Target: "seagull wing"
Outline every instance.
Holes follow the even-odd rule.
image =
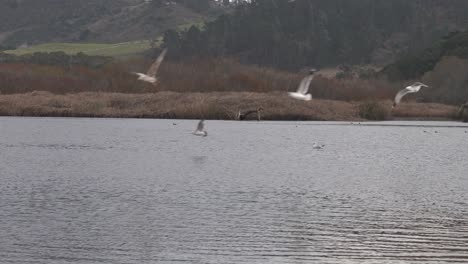
[[[394,105],[398,104],[405,95],[409,93],[413,93],[412,92],[409,88],[406,88],[402,90],[397,93],[394,100]]]
[[[309,86],[314,77],[314,75],[312,74],[309,75],[303,78],[298,87],[297,92],[298,93],[304,94],[304,95],[308,92]]]
[[[139,76],[140,77],[147,76],[145,74],[136,72],[131,72],[134,74]]]
[[[147,75],[152,77],[156,77],[157,72],[161,64],[162,63],[167,52],[167,49],[164,49],[153,64],[150,67],[147,73]]]
[[[410,86],[414,87],[418,87],[419,86],[423,87],[427,87],[429,86],[425,84],[420,82],[416,82]]]
[[[196,131],[203,131],[204,127],[204,124],[202,119],[198,124],[197,127]]]

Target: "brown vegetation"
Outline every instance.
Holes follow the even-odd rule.
[[[144,71],[152,61],[137,59],[129,60],[124,63],[112,63],[95,69],[79,66],[65,68],[57,66],[17,63],[0,63],[0,115],[65,116],[129,117],[234,119],[239,110],[263,108],[262,118],[280,120],[382,120],[396,118],[454,118],[455,107],[437,104],[410,103],[414,101],[425,101],[446,86],[424,90],[419,93],[408,95],[396,109],[390,111],[391,101],[396,92],[406,85],[402,83],[392,83],[382,80],[352,78],[346,79],[333,79],[317,76],[311,84],[310,91],[315,99],[310,102],[297,101],[287,97],[286,91],[294,91],[304,74],[288,72],[242,64],[232,59],[193,59],[183,62],[166,62],[162,65],[160,73],[160,83],[157,87],[137,80],[131,71]],[[451,65],[444,67],[440,66],[424,78],[434,83],[445,75],[436,74]],[[462,78],[457,87],[464,89]]]
[[[37,91],[48,91],[58,94],[88,92],[144,93],[162,91],[190,92],[239,91],[257,92],[286,91],[295,91],[299,83],[306,73],[294,73],[249,65],[245,65],[231,59],[208,59],[194,58],[184,62],[177,62],[165,61],[160,70],[160,84],[156,87],[136,80],[136,76],[132,75],[132,71],[145,72],[152,60],[133,59],[123,62],[107,64],[94,70],[83,66],[72,66],[66,67],[20,63],[8,63],[0,64],[0,93],[7,94]],[[401,84],[391,84],[385,81],[377,80],[345,79],[330,79],[319,76],[311,83],[311,92],[315,98],[339,100],[361,100],[389,98],[400,88]]]
[[[359,116],[365,119],[372,120],[384,120],[388,119],[389,113],[389,109],[383,104],[376,101],[368,101],[359,105]]]
[[[433,103],[400,103],[391,113],[391,117],[398,119],[428,119],[432,120],[439,119],[457,119],[457,106],[448,105]],[[389,101],[388,104],[392,104]]]
[[[240,92],[182,93],[166,91],[157,93],[135,94],[86,92],[73,94],[59,95],[48,92],[34,92],[22,94],[0,95],[0,115],[15,116],[55,116],[78,117],[137,117],[160,118],[197,119],[225,119],[234,120],[239,110],[263,107],[262,120],[365,120],[359,114],[360,102],[347,102],[331,100],[315,100],[308,102],[298,101],[288,97],[285,93],[280,92],[262,93]],[[443,105],[418,103],[420,104],[402,104],[393,113],[393,118],[409,117],[424,118],[451,118],[457,107]],[[392,101],[381,101],[379,105],[390,109]]]
[[[130,73],[123,70],[120,66],[112,64],[107,65],[98,69],[92,69],[81,66],[75,66],[66,68],[55,66],[31,64],[19,63],[9,63],[5,64],[0,64],[0,93],[4,94],[25,93],[35,91],[47,91],[58,94],[75,93],[87,91],[106,92],[129,92],[134,93],[151,92],[155,92],[154,87],[150,85],[144,85],[137,81]]]
[[[181,63],[169,62],[165,63],[161,70],[161,80],[160,90],[170,91],[189,92],[238,91],[260,92],[283,91],[295,91],[300,81],[308,73],[293,73],[270,68],[242,64],[232,59],[208,59],[195,58]],[[393,97],[403,84],[399,83],[392,83],[382,80],[342,79],[326,78],[319,75],[311,82],[310,91],[314,98],[349,101],[358,100],[384,99]]]
[[[66,67],[25,63],[0,63],[0,92],[8,94],[30,92],[35,90],[48,91],[60,94],[90,91],[99,92],[144,93],[162,91],[195,92],[234,91],[266,92],[275,91],[291,91],[296,89],[299,82],[304,77],[305,73],[292,73],[275,69],[242,64],[232,59],[193,58],[184,62],[175,62],[167,61],[161,66],[160,76],[161,82],[157,88],[138,81],[130,72],[135,71],[145,72],[153,60],[133,59],[122,62],[109,63],[98,68],[92,68],[76,65],[70,65]],[[315,98],[343,100],[364,100],[392,98],[397,91],[406,85],[406,83],[391,83],[384,80],[351,78],[339,79],[323,77],[319,74],[311,84],[311,91]],[[431,84],[435,83],[438,87],[435,91],[442,94],[455,80],[458,87],[463,85],[466,78],[464,72],[466,61],[458,59],[453,59],[443,63],[423,78]]]
[[[436,65],[432,71],[426,73],[423,77],[423,82],[430,84],[431,87],[425,91],[425,101],[434,102],[441,102],[455,104],[459,104],[468,101],[468,60],[455,57],[443,57]]]
[[[209,119],[235,119],[239,110],[261,106],[265,109],[262,113],[263,119],[272,120],[351,120],[356,118],[354,104],[335,101],[320,100],[309,103],[294,100],[281,93],[272,93],[228,92],[194,93],[163,92],[146,94],[98,93],[89,92],[64,95],[58,95],[47,92],[33,92],[28,94],[0,95],[0,115],[39,116],[114,117],[141,117],[164,118],[196,119],[200,118]]]
[[[461,105],[459,109],[457,114],[459,118],[463,120],[463,122],[468,122],[468,102],[466,103]]]

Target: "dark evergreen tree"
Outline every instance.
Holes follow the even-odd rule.
[[[322,66],[346,63],[355,64],[374,62],[387,62],[398,55],[421,50],[431,45],[436,40],[448,32],[450,28],[463,28],[467,26],[467,17],[461,10],[468,12],[468,1],[450,0],[415,1],[399,0],[298,0],[291,2],[284,0],[253,0],[249,2],[239,2],[230,14],[220,16],[215,20],[207,23],[203,31],[189,30],[181,34],[179,43],[173,48],[169,42],[165,44],[172,49],[173,55],[185,55],[235,56],[246,62],[288,69],[296,69],[308,66]]]

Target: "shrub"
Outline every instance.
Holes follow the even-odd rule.
[[[386,107],[381,104],[381,103],[374,101],[368,101],[359,105],[359,116],[366,119],[371,120],[385,120],[388,118],[389,112]]]

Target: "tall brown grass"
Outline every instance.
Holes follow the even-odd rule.
[[[136,80],[136,76],[130,73],[134,71],[146,71],[152,60],[135,59],[106,65],[97,69],[92,69],[81,66],[76,66],[69,68],[43,65],[14,63],[8,64],[0,64],[0,92],[5,94],[22,93],[34,91],[47,91],[58,94],[88,92],[145,93],[163,91],[190,92],[237,92],[241,91],[250,92],[294,91],[305,74],[299,73],[293,73],[251,65],[244,65],[232,59],[192,58],[183,62],[164,61],[160,71],[160,83],[157,87]],[[398,90],[398,85],[379,80],[341,79],[330,79],[318,76],[311,84],[311,92],[314,98],[349,101],[390,98]]]
[[[275,92],[265,94],[261,93],[240,92],[181,93],[169,91],[164,91],[157,93],[135,94],[87,92],[63,95],[54,94],[49,92],[35,92],[20,94],[0,95],[0,115],[19,116],[49,116],[100,117],[140,117],[163,118],[196,119],[200,118],[211,119],[223,119],[234,120],[238,110],[255,108],[260,106],[264,109],[262,119],[269,120],[362,120],[356,114],[356,105],[351,103],[325,100],[318,100],[310,103],[293,100],[283,93]]]
[[[384,120],[388,119],[389,113],[390,112],[388,108],[383,104],[379,102],[375,101],[366,101],[368,102],[361,103],[359,106],[359,116],[365,119],[372,120]]]
[[[161,90],[185,92],[239,91],[261,92],[282,91],[295,91],[302,78],[307,74],[305,73],[291,73],[270,68],[260,67],[252,65],[244,65],[232,59],[209,59],[193,58],[182,63],[167,62],[161,69]],[[398,83],[390,83],[384,80],[340,79],[326,78],[319,75],[311,82],[310,91],[314,98],[351,101],[356,100],[363,100],[392,98],[402,84]]]
[[[145,85],[137,81],[135,77],[130,73],[123,70],[121,66],[116,64],[110,64],[98,69],[92,69],[81,66],[74,66],[70,68],[66,68],[55,66],[31,64],[19,63],[8,63],[6,64],[0,64],[0,93],[6,94],[25,93],[33,91],[47,91],[58,94],[75,93],[87,91],[102,92],[120,92],[135,93],[156,92],[155,87],[150,85]]]
[[[359,110],[363,105],[359,102],[348,102],[332,100],[314,100],[310,102],[298,101],[290,98],[283,92],[260,93],[244,92],[235,92],[183,93],[168,91],[153,93],[130,94],[118,93],[83,92],[65,95],[39,91],[28,93],[4,95],[0,95],[0,115],[15,116],[56,116],[79,117],[132,117],[194,119],[221,119],[234,120],[238,111],[263,107],[262,120],[332,120],[353,121],[369,119],[375,119],[368,116],[362,116]],[[414,104],[408,103],[392,111],[392,118],[438,118],[449,119],[456,113],[457,107],[444,105],[430,104]],[[378,101],[379,106],[390,111],[391,101]],[[254,114],[250,118],[255,119]]]
[[[426,73],[423,77],[423,81],[428,83],[430,87],[424,91],[424,102],[440,102],[454,104],[460,104],[468,101],[468,60],[455,57],[444,57],[435,67],[432,71]]]
[[[395,108],[391,112],[391,117],[395,119],[416,119],[428,119],[432,120],[437,119],[458,119],[457,112],[458,109],[457,106],[434,103],[417,103],[412,102],[408,103],[400,104]]]
[[[105,117],[134,117],[234,119],[238,111],[260,107],[265,109],[262,114],[264,119],[287,120],[350,120],[400,118],[453,118],[454,107],[437,104],[415,104],[414,101],[453,102],[448,99],[468,96],[467,87],[468,82],[464,70],[468,70],[468,61],[458,59],[446,59],[422,79],[433,88],[406,96],[403,102],[390,113],[391,101],[398,90],[410,83],[393,83],[383,80],[365,80],[357,78],[335,79],[318,76],[312,81],[310,89],[314,99],[311,103],[293,100],[287,96],[286,91],[294,91],[305,74],[288,72],[242,64],[232,59],[191,58],[183,62],[164,61],[160,71],[160,84],[156,86],[138,81],[131,71],[145,71],[153,60],[135,59],[108,64],[97,69],[92,69],[82,66],[64,67],[18,63],[0,64],[0,115],[100,116]],[[448,87],[457,87],[456,92],[450,92],[448,98],[443,91]],[[451,71],[453,67],[460,69]]]

